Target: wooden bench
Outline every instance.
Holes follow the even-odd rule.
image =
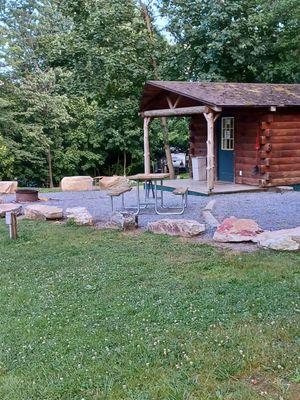
[[[126,184],[123,184],[125,185],[115,187],[108,190],[107,189],[107,194],[111,199],[111,203],[112,213],[114,210],[114,204],[113,199],[116,197],[122,196],[122,205],[123,209],[125,209],[125,205],[124,194],[132,190],[132,189],[133,188]]]
[[[174,189],[172,193],[173,195],[177,196],[181,196],[182,198],[182,214],[187,206],[188,192],[188,187],[179,187],[175,189]]]
[[[185,188],[179,187],[175,189],[171,192],[171,193],[176,196],[181,196],[182,200],[182,204],[180,209],[180,207],[162,207],[169,210],[157,213],[160,215],[181,215],[184,213],[186,206],[187,208],[188,188]]]
[[[178,187],[180,188],[173,189],[175,190],[171,193],[175,195],[179,195],[183,196],[187,194],[188,192],[188,188],[184,188]]]

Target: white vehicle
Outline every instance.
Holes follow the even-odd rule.
[[[186,154],[184,153],[173,153],[171,154],[173,165],[176,168],[185,168],[186,166]]]

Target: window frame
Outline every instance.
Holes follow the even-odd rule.
[[[235,128],[235,117],[231,117],[227,116],[228,117],[222,117],[221,122],[221,150],[224,151],[234,151]],[[224,135],[225,131],[228,131],[228,127],[225,124],[225,120],[229,120],[231,121],[231,125],[229,129],[230,131],[230,137],[225,139]]]

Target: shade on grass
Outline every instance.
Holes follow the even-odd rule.
[[[221,252],[211,247],[144,233],[128,235],[89,228],[22,221],[20,225],[20,240],[9,243],[4,223],[0,223],[0,298],[1,302],[0,325],[0,396],[1,400],[108,399],[235,399],[278,399],[280,395],[285,399],[296,399],[300,381],[299,360],[299,276],[300,254],[264,252],[242,255]]]

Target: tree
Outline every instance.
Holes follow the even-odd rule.
[[[300,4],[298,0],[242,0],[238,1],[226,0],[213,1],[207,0],[160,0],[161,11],[169,19],[168,28],[174,39],[175,43],[172,62],[170,64],[170,68],[179,79],[232,81],[249,82],[300,82],[299,51],[300,32]]]
[[[141,120],[138,115],[140,94],[144,83],[147,79],[153,78],[152,53],[161,51],[159,46],[163,41],[162,37],[155,43],[149,38],[140,10],[134,1],[121,2],[114,0],[107,1],[101,0],[96,2],[87,0],[81,1],[65,0],[62,4],[62,9],[66,16],[73,19],[73,29],[65,46],[66,50],[65,65],[72,72],[74,77],[71,95],[76,94],[84,97],[89,102],[95,101],[97,105],[97,112],[95,116],[98,141],[103,144],[102,151],[107,154],[106,162],[114,167],[114,171],[120,171],[121,165],[124,173],[127,169],[127,163],[142,165],[142,127]]]
[[[14,156],[14,171],[19,179],[25,183],[48,183],[53,187],[53,164],[52,149],[57,150],[62,127],[70,121],[68,113],[68,98],[63,94],[59,93],[60,89],[58,82],[64,74],[59,67],[51,68],[46,58],[47,50],[52,47],[48,43],[54,44],[53,36],[60,28],[58,22],[61,18],[56,2],[28,0],[29,1],[7,1],[5,5],[1,10],[1,20],[5,38],[3,54],[3,64],[2,72],[10,89],[9,93],[13,107],[13,119],[6,120],[10,125],[4,131],[4,138],[9,144],[11,152]],[[45,174],[45,165],[47,165],[47,171]]]
[[[169,135],[167,118],[162,116],[161,120],[161,124],[163,131],[163,136],[164,148],[166,156],[167,163],[170,176],[170,179],[175,179],[175,174],[174,169],[169,142]],[[149,6],[144,2],[140,0],[139,2],[141,10],[145,23],[149,37],[150,41],[155,45],[157,38],[157,34],[153,26],[152,19],[149,10]],[[158,71],[158,63],[154,53],[151,59],[153,71],[154,79],[159,80],[160,79]]]

